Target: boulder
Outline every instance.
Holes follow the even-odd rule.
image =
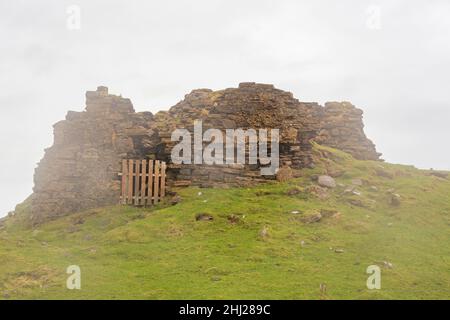
[[[212,221],[214,220],[213,216],[207,213],[200,213],[196,215],[196,221]]]
[[[303,223],[308,224],[319,222],[322,218],[322,216],[320,212],[312,212],[314,213],[310,213],[303,217],[301,220]]]
[[[401,196],[398,194],[391,194],[389,199],[389,203],[390,205],[395,207],[400,206],[401,202]]]
[[[336,187],[336,183],[334,179],[335,178],[329,177],[331,176],[321,175],[323,176],[319,176],[318,180],[318,184],[322,187],[330,188],[331,189]]]

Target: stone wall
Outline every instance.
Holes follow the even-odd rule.
[[[107,88],[99,87],[97,91],[86,93],[86,112],[68,112],[65,120],[54,124],[54,145],[45,151],[45,155],[36,169],[34,179],[34,193],[32,199],[32,219],[35,223],[69,213],[90,208],[117,203],[117,195],[120,190],[120,182],[117,174],[120,169],[119,159],[127,157],[144,157],[148,152],[152,152],[152,132],[148,125],[153,116],[149,113],[135,113],[131,101],[114,95],[108,95]]]
[[[194,90],[168,111],[161,111],[154,115],[149,112],[136,113],[130,100],[110,94],[105,86],[86,93],[86,110],[82,112],[69,112],[64,120],[54,125],[54,145],[47,150],[35,173],[35,183],[32,205],[32,220],[36,223],[81,210],[118,203],[120,191],[119,172],[122,158],[146,158],[163,160],[168,163],[168,186],[195,185],[210,187],[228,185],[246,185],[274,177],[261,177],[258,165],[176,165],[170,162],[171,149],[177,143],[171,141],[171,133],[179,127],[193,131],[194,120],[203,120],[203,132],[209,128],[224,129],[243,128],[280,128],[280,165],[296,168],[304,168],[313,165],[310,140],[314,139],[323,144],[349,152],[357,158],[376,160],[379,156],[372,142],[366,138],[363,130],[362,111],[347,103],[328,103],[323,107],[315,103],[303,103],[294,98],[292,94],[275,88],[271,85],[251,83],[241,83],[239,87],[216,91],[205,89]]]
[[[194,90],[181,101],[167,112],[160,112],[156,114],[153,126],[162,140],[160,152],[156,157],[170,162],[170,155],[172,147],[178,142],[171,142],[171,133],[177,128],[185,128],[193,132],[194,120],[202,120],[203,126],[203,131],[212,128],[223,130],[233,128],[249,129],[270,128],[280,128],[280,165],[298,168],[309,167],[312,163],[310,139],[314,138],[320,128],[320,105],[302,103],[293,97],[291,93],[276,89],[271,85],[248,83],[241,83],[238,88],[232,88],[214,92],[208,89]],[[214,186],[223,184],[236,185],[245,185],[256,181],[260,181],[271,178],[260,176],[260,165],[230,165],[213,166],[187,165],[177,166],[169,163],[169,170],[177,184],[195,184],[205,186]]]
[[[356,158],[362,160],[379,160],[381,155],[376,150],[375,146],[372,141],[367,138],[364,132],[363,115],[363,111],[357,108],[348,102],[326,102],[321,118],[321,129],[318,136],[315,141],[321,144],[342,150],[353,155]]]

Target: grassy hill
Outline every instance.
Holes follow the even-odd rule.
[[[175,191],[182,200],[174,206],[168,201],[154,208],[139,208],[120,206],[90,210],[53,221],[34,229],[27,227],[27,202],[18,207],[15,216],[6,220],[0,230],[0,299],[287,299],[450,299],[450,181],[413,167],[355,160],[348,154],[316,145],[317,168],[296,172],[297,177],[284,183],[274,182],[249,188],[211,189],[187,188]],[[66,268],[70,265],[80,265],[82,276],[82,290],[66,290]],[[366,268],[375,264],[382,268],[382,290],[368,290]],[[338,185],[333,189],[321,189],[314,180],[315,174],[333,174]],[[196,221],[200,214],[213,219]]]

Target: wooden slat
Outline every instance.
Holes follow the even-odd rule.
[[[121,195],[121,204],[130,204],[140,206],[155,204],[160,201],[161,198],[165,197],[166,191],[166,172],[167,166],[165,162],[157,160],[122,160]]]
[[[140,167],[141,161],[139,160],[135,160],[135,173],[134,186],[135,184],[134,193],[134,205],[139,205],[140,199]]]
[[[157,160],[155,160],[155,166],[154,183],[154,203],[157,203],[159,200],[159,174],[160,162]]]
[[[127,164],[127,160],[123,159],[125,160],[122,160],[122,168],[121,187],[121,202],[122,204],[126,204],[127,202],[127,177],[128,171]]]
[[[133,183],[134,169],[133,160],[128,160],[128,168],[129,166],[128,175],[128,193],[127,204],[132,204],[133,198]]]
[[[145,206],[146,204],[146,194],[147,184],[146,180],[147,174],[147,162],[146,160],[142,160],[142,171],[141,169],[142,175],[141,181],[140,200],[140,205]]]
[[[165,195],[165,189],[166,169],[166,164],[167,163],[163,162],[161,164],[161,180],[160,193],[162,199]]]
[[[154,179],[153,174],[153,168],[154,162],[150,160],[149,163],[149,169],[148,174],[149,178],[148,185],[148,193],[147,204],[150,204],[150,206],[153,202],[153,183]]]

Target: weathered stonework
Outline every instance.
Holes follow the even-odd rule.
[[[194,120],[203,120],[203,131],[211,128],[224,129],[241,129],[280,128],[280,165],[298,169],[313,166],[311,140],[348,152],[360,159],[378,160],[379,156],[372,142],[366,138],[363,130],[362,111],[347,103],[328,103],[323,107],[315,103],[303,103],[294,98],[292,94],[275,88],[271,85],[251,83],[241,83],[239,87],[218,91],[206,89],[194,90],[168,111],[161,111],[154,115],[149,112],[136,113],[130,100],[110,94],[105,86],[86,93],[86,110],[82,112],[69,112],[64,120],[54,125],[54,145],[47,150],[35,173],[35,184],[32,202],[32,220],[36,223],[81,210],[118,203],[120,192],[119,170],[122,158],[146,158],[163,160],[168,163],[168,186],[197,185],[208,187],[231,185],[247,185],[276,177],[261,177],[258,165],[176,165],[170,162],[171,149],[177,143],[171,141],[171,133],[178,128],[193,130]]]
[[[324,107],[321,119],[321,129],[318,137],[314,140],[318,143],[342,150],[353,155],[356,158],[362,160],[379,160],[381,154],[376,151],[375,146],[372,141],[367,138],[363,130],[364,126],[362,119],[363,111],[357,108],[348,102],[327,102]]]
[[[35,182],[32,204],[33,220],[37,222],[50,218],[85,209],[105,205],[109,205],[117,202],[117,194],[120,190],[120,182],[117,178],[117,174],[120,169],[119,159],[123,157],[144,157],[151,149],[151,143],[158,139],[152,140],[152,133],[148,126],[153,117],[150,113],[135,113],[131,100],[108,94],[107,88],[101,87],[96,91],[86,93],[86,112],[68,112],[66,119],[54,125],[54,145],[46,151],[45,155],[35,172],[34,182]]]

